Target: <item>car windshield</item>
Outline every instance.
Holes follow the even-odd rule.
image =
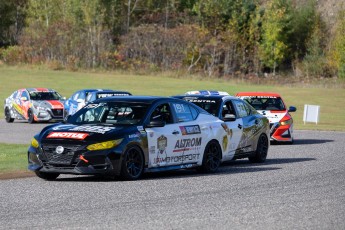
[[[259,96],[261,97],[252,97],[244,98],[249,104],[257,110],[270,110],[281,111],[286,110],[285,106],[281,98],[277,97],[265,97]]]
[[[76,124],[96,124],[101,123],[105,124],[122,125],[135,125],[141,122],[145,115],[148,107],[148,105],[143,103],[114,102],[113,102],[103,102],[99,103],[91,103],[87,105],[72,116],[68,120],[69,123]]]
[[[30,96],[31,100],[60,100],[61,98],[61,96],[56,92],[30,92]]]

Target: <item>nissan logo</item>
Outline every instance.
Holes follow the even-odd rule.
[[[55,151],[56,151],[57,154],[62,154],[64,151],[64,147],[60,146],[57,146]]]

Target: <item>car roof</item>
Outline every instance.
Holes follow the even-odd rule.
[[[131,95],[131,93],[127,91],[115,90],[103,90],[101,91],[92,91],[91,93],[95,94],[110,93],[118,93],[127,94]]]
[[[234,99],[238,99],[237,97],[226,95],[200,95],[193,94],[189,95],[177,95],[172,97],[177,98],[192,98],[213,100],[221,100]]]
[[[238,96],[270,96],[279,97],[281,96],[277,93],[269,92],[239,92],[235,95]]]
[[[113,102],[111,101],[121,102],[140,103],[144,103],[151,104],[162,101],[164,102],[165,101],[169,102],[173,101],[186,103],[191,105],[192,106],[200,112],[206,112],[206,111],[192,103],[189,102],[178,98],[169,97],[157,96],[140,96],[134,95],[136,96],[120,96],[122,97],[115,96],[107,97],[95,100],[96,101],[94,101],[90,103],[107,102]]]
[[[108,102],[115,101],[134,102],[151,103],[162,100],[173,99],[173,98],[157,96],[124,96],[118,97],[114,96],[116,97],[107,97],[96,100],[95,102]]]
[[[184,94],[187,95],[219,95],[226,96],[230,95],[230,94],[224,91],[210,90],[192,90],[194,91],[189,91]]]
[[[25,88],[21,89],[18,90],[25,90],[29,92],[56,92],[55,90],[48,88]]]

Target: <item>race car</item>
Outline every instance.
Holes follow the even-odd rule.
[[[59,121],[63,120],[63,113],[64,109],[63,105],[64,99],[59,93],[52,89],[44,88],[22,88],[24,89],[19,89],[14,92],[7,98],[5,100],[4,106],[5,120],[9,123],[13,122],[15,119],[20,120],[28,120],[29,124],[30,123],[55,120],[53,121]]]
[[[240,92],[236,94],[236,96],[245,100],[254,107],[257,111],[265,116],[269,119],[270,127],[270,140],[273,142],[280,142],[285,143],[292,144],[294,140],[293,130],[293,119],[289,112],[296,112],[296,107],[290,106],[288,110],[282,98],[279,94],[275,93],[265,92]]]
[[[187,92],[187,95],[179,95],[174,97],[193,103],[207,111],[216,117],[224,121],[227,129],[229,139],[227,142],[226,155],[230,155],[233,160],[243,158],[248,158],[251,162],[260,163],[265,162],[270,144],[269,139],[269,123],[267,118],[257,112],[254,108],[244,101],[238,98],[232,96],[212,95],[189,95]]]
[[[205,172],[215,172],[221,163],[232,158],[229,154],[230,138],[232,134],[225,122],[210,114],[196,105],[176,98],[148,96],[123,96],[102,98],[88,104],[67,119],[62,123],[51,125],[46,127],[32,139],[28,152],[28,169],[34,171],[38,177],[48,180],[55,180],[60,174],[103,175],[114,177],[119,176],[126,180],[136,180],[145,172],[153,172],[170,170],[195,168]]]
[[[89,102],[93,101],[102,97],[117,96],[127,96],[131,95],[131,93],[124,91],[118,91],[107,89],[84,89],[76,92],[69,98],[65,101],[64,105],[65,109],[65,115],[72,115],[84,106]]]

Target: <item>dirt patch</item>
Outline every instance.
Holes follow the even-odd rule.
[[[12,172],[0,173],[0,180],[16,179],[21,178],[32,177],[36,175],[32,172],[28,171],[14,171],[16,172]]]

